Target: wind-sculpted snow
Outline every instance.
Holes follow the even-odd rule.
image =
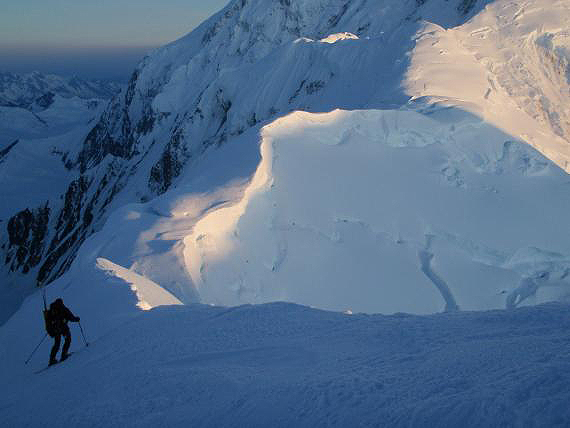
[[[126,268],[125,240],[135,239],[142,221],[154,239],[141,242],[138,251],[172,241],[174,232],[183,232],[183,222],[215,206],[211,197],[175,204],[173,200],[146,206],[131,205],[114,214],[106,226],[114,232],[121,221],[125,232],[113,239],[103,231],[87,239],[70,271],[44,290],[48,303],[59,296],[80,319],[88,348],[76,323],[71,323],[73,355],[67,361],[46,370],[52,340],[44,340],[26,366],[25,362],[42,335],[42,295],[39,291],[28,298],[16,314],[0,328],[0,354],[0,405],[3,423],[8,426],[170,426],[316,426],[320,425],[417,427],[498,426],[565,426],[570,418],[568,411],[569,354],[567,343],[570,307],[560,304],[486,312],[457,312],[419,317],[401,313],[388,316],[330,312],[285,303],[232,307],[200,305],[150,307],[179,303],[156,284]],[[513,264],[556,259],[555,255],[534,249],[519,252],[510,259]],[[170,236],[163,236],[156,217],[169,221]],[[97,256],[103,252],[123,266]],[[442,268],[429,262],[428,271]],[[231,146],[222,148],[231,158]],[[221,201],[231,193],[217,195]],[[486,252],[472,245],[471,251]],[[125,228],[132,221],[137,227]]]
[[[336,111],[324,114],[296,112],[263,127],[251,129],[217,149],[208,151],[199,165],[183,174],[183,184],[148,203],[128,205],[114,212],[101,231],[85,241],[70,272],[49,288],[88,275],[101,258],[122,267],[163,287],[182,301],[232,305],[286,300],[328,309],[391,313],[398,312],[430,313],[445,310],[483,310],[567,299],[569,292],[570,251],[564,217],[558,214],[569,209],[570,200],[565,194],[566,174],[532,148],[460,110],[433,108],[429,115],[410,111]]]
[[[44,343],[26,367],[22,364],[34,345],[27,337],[35,337],[30,319],[40,323],[39,300],[22,308],[27,312],[0,328],[0,340],[12,346],[0,348],[1,367],[0,408],[5,426],[144,427],[167,426],[236,427],[388,426],[393,427],[564,427],[570,419],[569,393],[570,369],[567,335],[570,324],[570,308],[560,304],[504,311],[453,313],[419,317],[399,313],[392,316],[332,313],[284,303],[228,308],[199,305],[163,307],[122,318],[115,316],[103,329],[96,313],[106,309],[80,299],[65,299],[72,310],[79,315],[90,344],[86,349],[76,324],[71,324],[74,354],[65,362],[36,374],[47,365],[50,343]]]
[[[433,111],[433,118],[411,111],[365,111],[350,112],[338,111],[326,114],[294,113],[261,129],[262,160],[239,204],[221,208],[201,218],[185,241],[187,266],[203,302],[230,305],[285,300],[336,310],[431,313],[441,310],[502,308],[510,298],[520,304],[568,297],[569,291],[570,250],[563,213],[570,207],[570,199],[560,190],[566,186],[567,175],[530,147],[466,114],[460,122],[451,111]],[[518,300],[511,296],[519,295],[527,280],[548,270],[550,277]]]
[[[306,0],[236,0],[187,36],[154,52],[137,67],[128,86],[93,123],[47,139],[12,141],[0,148],[0,178],[4,193],[0,213],[3,287],[0,306],[0,406],[1,421],[8,426],[374,426],[407,427],[568,426],[568,333],[570,286],[570,201],[567,170],[568,8],[560,0],[496,1],[451,0],[368,1]],[[41,343],[27,365],[23,364],[42,337],[42,291],[49,303],[59,296],[81,320],[84,331],[71,323],[74,355],[64,363],[38,373],[47,364],[50,340]],[[50,285],[33,292],[35,283]]]
[[[500,128],[523,139],[566,170],[570,170],[570,114],[567,107],[570,100],[570,70],[569,66],[570,38],[568,34],[570,11],[566,0],[537,1],[497,1],[490,4],[485,11],[463,25],[450,29],[428,24],[416,36],[418,43],[413,53],[406,81],[407,92],[419,101],[461,106]]]
[[[108,275],[129,283],[131,289],[136,295],[138,300],[137,307],[147,311],[157,306],[182,304],[181,302],[161,287],[149,280],[123,267],[117,265],[100,257],[97,261],[97,268],[107,272]]]

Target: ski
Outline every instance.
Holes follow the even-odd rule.
[[[74,354],[74,352],[70,352],[65,360],[60,360],[53,364],[47,366],[39,370],[34,372],[34,374],[39,374],[48,370],[49,369],[62,363],[66,360],[69,359],[70,356]]]

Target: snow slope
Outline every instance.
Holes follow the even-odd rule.
[[[77,177],[76,173],[70,170],[70,164],[81,148],[81,143],[89,132],[97,117],[104,111],[107,101],[100,99],[83,99],[76,97],[67,98],[54,94],[48,107],[39,109],[0,106],[0,183],[2,204],[0,204],[0,225],[3,235],[9,238],[2,244],[3,250],[12,247],[15,242],[21,242],[29,236],[37,242],[39,233],[46,233],[48,228],[44,224],[50,213],[63,208],[69,198],[60,197]],[[0,284],[0,324],[4,321],[33,289],[35,281],[20,274],[10,276],[9,256],[4,256],[4,264],[0,268],[3,279]],[[25,245],[17,251],[19,260],[31,254],[32,259],[37,257],[31,245]],[[29,270],[29,265],[24,270],[25,275]]]
[[[88,347],[77,324],[71,324],[73,356],[64,363],[45,370],[52,340],[44,340],[30,359],[31,352],[42,337],[42,293],[31,295],[13,317],[0,327],[0,342],[8,344],[0,349],[0,415],[5,426],[177,426],[188,425],[204,427],[245,426],[391,426],[422,427],[428,425],[445,427],[468,426],[566,426],[570,418],[567,404],[570,367],[567,343],[570,307],[558,304],[488,312],[454,312],[425,317],[400,313],[388,316],[330,312],[284,303],[224,307],[193,304],[184,306],[160,287],[130,270],[102,258],[94,258],[103,251],[112,254],[101,232],[87,240],[71,270],[45,289],[48,302],[60,296],[74,313],[80,316]],[[110,220],[144,221],[144,215],[133,205],[112,216]]]
[[[184,241],[187,266],[203,302],[228,305],[279,300],[293,301],[335,310],[354,309],[359,311],[432,313],[444,309],[487,309],[504,307],[507,296],[515,290],[521,277],[531,277],[543,270],[551,271],[550,281],[537,291],[534,302],[568,296],[570,284],[563,280],[554,292],[554,282],[567,276],[569,267],[568,227],[559,214],[570,209],[570,199],[559,190],[567,186],[567,175],[534,150],[502,132],[466,115],[462,118],[447,110],[431,117],[407,111],[369,111],[337,111],[325,114],[293,113],[261,129],[262,160],[240,204],[218,210],[202,218]],[[436,271],[441,280],[433,278]]]
[[[200,165],[183,176],[184,184],[147,203],[129,205],[113,214],[102,230],[93,237],[97,250],[79,252],[77,259],[93,266],[99,256],[128,268],[166,288],[185,303],[198,302],[226,305],[284,300],[341,311],[433,313],[444,310],[482,310],[568,299],[569,229],[560,213],[570,208],[570,199],[565,194],[567,175],[534,149],[460,109],[434,108],[427,115],[411,111],[337,111],[319,114],[296,112],[263,127],[257,127],[204,156]],[[546,271],[549,278],[537,278]]]
[[[38,335],[23,338],[39,320],[38,301],[24,307],[25,312],[0,328],[0,339],[11,347],[1,349],[0,415],[5,426],[144,427],[166,426],[237,427],[389,426],[394,427],[456,426],[567,427],[570,416],[568,408],[570,373],[567,332],[570,327],[570,309],[564,305],[548,305],[510,311],[464,312],[420,317],[402,314],[392,316],[332,313],[284,303],[228,308],[199,305],[162,307],[134,315],[120,324],[116,318],[113,330],[99,336],[100,326],[90,315],[105,305],[75,301],[69,306],[80,316],[90,344],[85,349],[77,325],[72,325],[74,355],[68,361],[37,374],[48,362],[49,344],[45,341],[27,367],[23,365]]]
[[[416,36],[416,44],[405,81],[406,90],[412,97],[412,102],[458,106],[479,116],[484,120],[523,140],[544,154],[566,171],[570,171],[570,111],[568,102],[570,97],[570,9],[567,0],[542,1],[495,1],[487,5],[486,9],[461,26],[446,29],[427,21]]]

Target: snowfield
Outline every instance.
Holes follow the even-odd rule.
[[[203,302],[228,305],[279,300],[298,302],[327,309],[390,313],[394,312],[431,313],[445,310],[503,308],[509,295],[520,292],[517,282],[547,269],[550,275],[529,301],[535,303],[569,296],[566,280],[570,253],[568,229],[557,215],[570,209],[570,199],[553,190],[567,185],[567,175],[530,147],[464,113],[434,109],[429,115],[406,111],[335,111],[327,114],[293,113],[261,129],[261,161],[239,204],[219,209],[201,218],[184,240],[186,264]],[[536,227],[537,218],[553,218],[553,222]]]
[[[100,115],[106,104],[105,101],[121,90],[120,84],[101,81],[88,81],[76,77],[66,78],[55,75],[45,75],[36,71],[26,74],[15,74],[0,71],[0,162],[3,158],[2,151],[15,141],[25,139],[39,139],[56,136],[61,136],[71,130],[86,124]]]
[[[51,137],[60,137],[81,127],[88,127],[102,113],[106,104],[105,100],[95,99],[86,100],[75,97],[71,98],[65,98],[58,96],[54,96],[52,104],[47,108],[40,111],[34,111],[19,107],[9,107],[0,105],[0,154],[1,162],[10,149],[6,150],[12,142],[21,140],[32,141],[40,140]],[[68,150],[69,146],[77,145],[77,141],[74,145],[64,144],[65,150]],[[36,142],[38,146],[42,142]]]
[[[457,106],[471,112],[508,133],[518,136],[544,154],[566,171],[570,171],[570,110],[567,105],[570,94],[570,65],[569,6],[566,0],[547,1],[495,1],[486,6],[485,10],[463,25],[446,29],[429,22],[417,33],[416,42],[405,84],[414,101]]]
[[[49,347],[46,341],[28,367],[22,364],[33,343],[8,332],[27,323],[22,319],[13,319],[0,333],[3,343],[10,339],[10,350],[2,349],[4,387],[0,392],[0,412],[4,426],[145,427],[165,426],[238,427],[386,426],[391,427],[492,427],[565,427],[570,419],[569,403],[570,361],[567,334],[570,324],[570,307],[557,304],[508,311],[460,312],[428,316],[342,314],[283,303],[228,308],[199,305],[165,306],[135,315],[103,336],[92,338],[100,318],[91,318],[88,311],[97,305],[65,300],[81,317],[90,345],[85,349],[77,325],[72,326],[75,353],[68,361],[38,373],[47,363]]]

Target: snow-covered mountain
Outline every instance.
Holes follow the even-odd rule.
[[[5,173],[2,185],[14,190],[13,202],[2,210],[3,293],[21,296],[34,285],[52,282],[69,269],[87,237],[98,243],[71,268],[89,275],[100,257],[155,282],[183,301],[228,304],[288,300],[332,309],[431,312],[447,308],[481,309],[562,298],[567,295],[568,239],[563,215],[570,201],[563,193],[567,175],[528,145],[533,146],[565,169],[567,156],[568,45],[564,25],[569,16],[565,1],[484,1],[448,0],[367,1],[313,0],[303,1],[235,0],[183,38],[153,52],[138,65],[126,90],[114,98],[78,147],[59,139],[57,151],[68,173],[40,196],[21,195],[18,178]],[[41,188],[44,176],[28,175],[30,186]],[[4,157],[3,169],[12,163],[12,151]]]
[[[203,305],[167,306],[126,317],[102,317],[114,303],[125,298],[128,288],[110,280],[99,284],[106,299],[97,298],[85,306],[79,303],[86,300],[70,288],[65,300],[80,317],[90,347],[85,347],[78,324],[72,324],[74,354],[65,362],[46,369],[51,341],[46,340],[27,365],[23,364],[41,337],[37,325],[41,325],[40,298],[26,302],[25,308],[0,329],[0,339],[11,346],[0,348],[2,383],[0,387],[0,404],[4,426],[97,426],[152,427],[160,426],[239,427],[389,426],[394,427],[565,427],[570,419],[568,383],[570,379],[567,333],[570,326],[570,308],[566,305],[549,305],[505,311],[471,312],[417,316],[397,314],[391,316],[335,313],[284,303],[226,308]],[[99,336],[103,325],[107,333]]]
[[[7,73],[0,74],[0,185],[2,189],[2,204],[0,216],[0,227],[13,239],[14,228],[10,229],[8,219],[20,211],[21,215],[16,221],[16,228],[24,227],[23,234],[30,226],[30,213],[39,206],[43,216],[49,216],[49,200],[57,199],[65,190],[75,175],[72,170],[73,160],[85,137],[109,102],[109,98],[121,89],[118,84],[76,79],[68,79],[53,75],[45,75],[35,72],[25,75],[18,75]],[[23,290],[31,288],[31,281],[13,279],[19,286],[3,286],[3,298],[0,307],[0,323],[8,314],[4,308],[15,308],[25,294]],[[23,257],[27,250],[19,249],[18,257]],[[38,242],[36,229],[34,241]]]
[[[86,80],[75,77],[69,78],[53,75],[45,75],[38,72],[23,74],[4,73],[0,72],[0,150],[7,153],[8,146],[14,145],[15,141],[52,137],[63,134],[72,129],[86,124],[100,115],[108,100],[120,91],[122,85],[112,82]]]
[[[120,91],[121,85],[115,82],[96,80],[88,80],[77,77],[65,77],[54,75],[46,75],[36,71],[25,74],[18,74],[6,72],[0,72],[0,106],[17,107],[32,109],[40,109],[48,107],[53,101],[53,96],[58,95],[64,98],[78,97],[84,99],[109,99]]]
[[[152,53],[138,65],[128,86],[90,121],[43,139],[25,139],[0,151],[0,252],[0,343],[9,345],[0,348],[0,416],[9,426],[395,426],[568,426],[570,248],[568,170],[570,11],[566,0],[234,0],[190,34]],[[42,304],[61,296],[83,325],[72,324],[74,356],[46,370],[51,340],[42,339]],[[44,117],[56,103],[36,115]]]
[[[10,107],[0,106],[0,162],[9,151],[19,142],[58,137],[78,128],[93,126],[92,122],[96,120],[104,109],[108,101],[103,99],[91,99],[87,100],[76,97],[70,98],[65,98],[55,94],[50,100],[50,105],[37,111],[19,107]],[[81,145],[82,139],[73,143],[76,147]]]
[[[460,106],[531,145],[568,172],[570,168],[570,111],[567,106],[570,93],[570,41],[568,19],[568,3],[564,0],[548,2],[533,1],[527,2],[492,2],[483,11],[461,26],[447,29],[430,22],[425,24],[416,36],[417,42],[405,80],[406,91],[419,103]]]

